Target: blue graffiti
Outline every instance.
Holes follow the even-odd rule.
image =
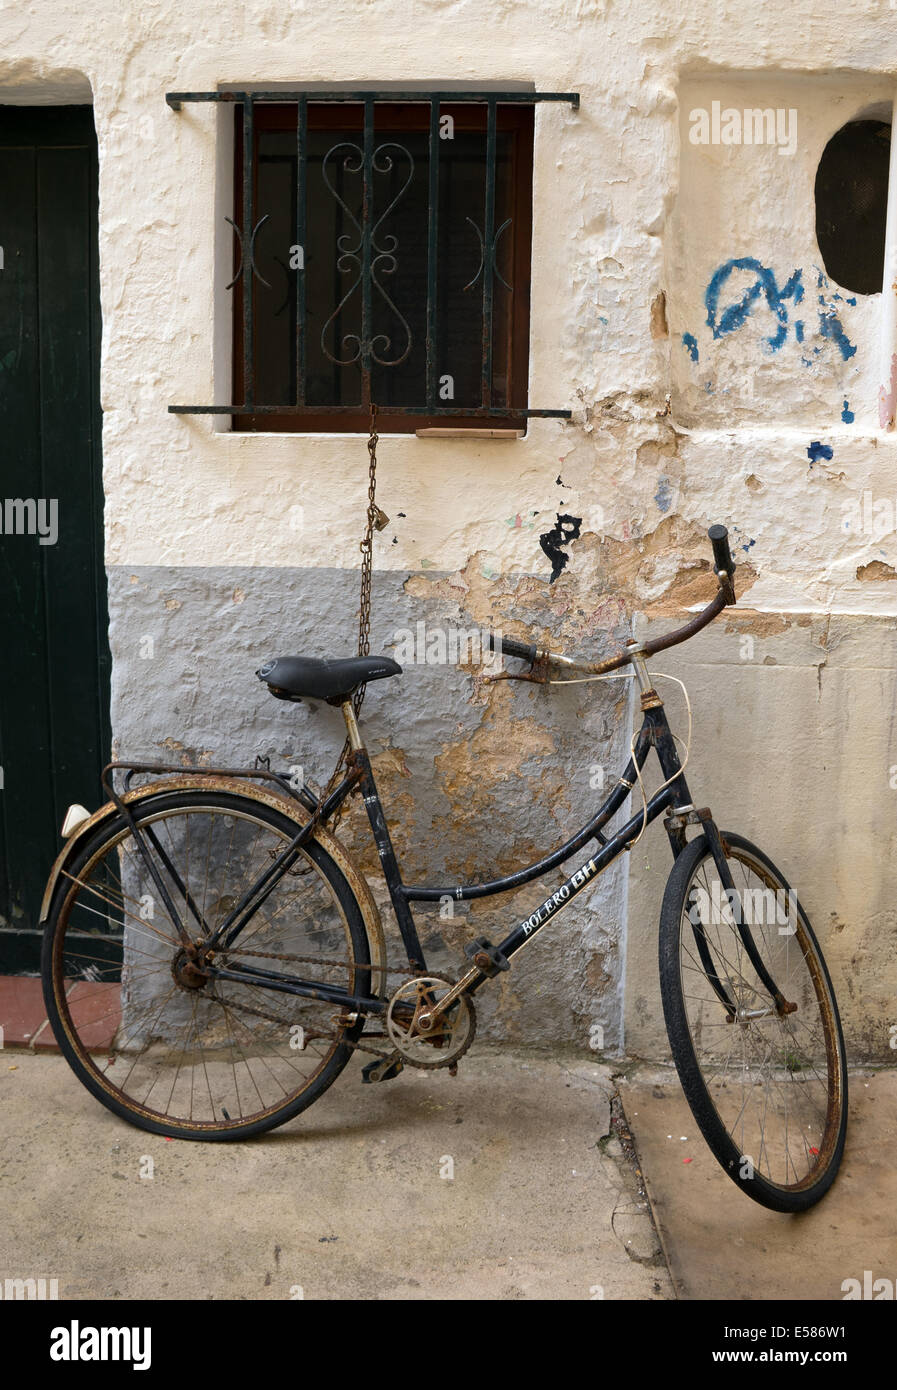
[[[854,412],[851,411],[849,407],[849,402],[845,397],[843,404],[843,408],[841,414],[841,418],[844,423],[849,424],[854,423],[855,417]]]
[[[827,276],[817,267],[818,310],[820,333],[823,338],[833,342],[840,352],[843,360],[848,360],[857,353],[857,347],[851,343],[844,330],[837,311],[833,306],[837,303],[845,303],[856,306],[856,298],[845,298],[838,292],[830,293],[830,283]]]
[[[822,459],[827,460],[831,460],[833,456],[833,448],[818,441],[812,441],[807,450],[807,454],[812,464]]]
[[[662,513],[666,513],[669,509],[673,500],[673,492],[669,478],[665,476],[661,476],[658,481],[657,491],[654,495],[654,499],[659,509]]]
[[[758,302],[763,300],[777,321],[776,331],[764,340],[769,351],[777,353],[787,340],[789,325],[788,300],[796,307],[804,298],[803,272],[799,269],[794,271],[783,286],[779,286],[774,272],[752,256],[731,259],[722,264],[713,275],[705,291],[706,321],[716,340],[739,329],[746,323]],[[831,291],[828,278],[817,268],[819,336],[835,345],[845,362],[856,354],[857,348],[847,336],[835,306],[841,303],[856,304],[856,300]],[[739,298],[730,303],[721,303],[727,283],[734,272],[741,270],[753,274],[753,280]],[[805,321],[796,318],[793,323],[796,343],[803,344],[805,337]],[[693,360],[698,361],[697,345],[692,334],[684,334],[683,341]],[[815,345],[810,356],[801,356],[802,365],[810,366],[822,349]]]
[[[699,353],[697,341],[693,335],[689,333],[682,334],[682,342],[693,362],[699,362]]]
[[[783,287],[779,288],[774,272],[752,257],[732,258],[717,269],[709,283],[705,295],[707,322],[715,340],[742,327],[762,296],[778,322],[778,328],[766,341],[771,351],[777,352],[786,341],[789,322],[785,301],[792,300],[796,306],[803,298],[802,272],[797,268]],[[721,292],[735,270],[753,271],[755,279],[738,301],[727,306],[720,312],[719,304]]]
[[[819,316],[820,332],[823,337],[835,343],[839,350],[843,359],[848,360],[857,353],[857,346],[851,343],[845,332],[835,309],[830,305],[826,305],[824,298],[820,294],[819,299],[820,303]]]

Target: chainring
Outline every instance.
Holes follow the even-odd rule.
[[[423,1069],[436,1069],[451,1066],[467,1051],[474,1039],[476,1028],[476,1015],[472,999],[462,994],[438,1021],[436,1030],[431,1033],[418,1031],[418,1019],[454,985],[450,979],[428,974],[404,981],[392,995],[386,1012],[386,1028],[388,1036],[405,1063]],[[415,1011],[409,1020],[406,1012],[409,1007]],[[406,1018],[397,1017],[397,1005]]]

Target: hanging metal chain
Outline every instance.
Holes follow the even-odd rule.
[[[370,417],[370,429],[367,447],[369,454],[369,469],[368,502],[365,535],[359,546],[362,553],[362,562],[358,638],[358,656],[369,656],[373,531],[382,531],[388,525],[389,519],[376,504],[376,479],[378,434],[376,428],[377,407],[372,403]],[[357,717],[363,704],[366,686],[360,685],[353,698],[353,706]]]
[[[368,499],[365,534],[359,545],[362,557],[357,655],[369,656],[373,537],[374,531],[382,531],[389,525],[389,518],[376,504],[376,481],[378,433],[376,427],[377,405],[372,403],[370,409],[370,426],[367,446],[369,457]],[[330,795],[341,779],[350,748],[348,738],[344,745],[330,780],[322,796],[322,802]],[[366,685],[361,684],[354,693],[352,704],[357,719],[364,701]],[[348,802],[344,801],[330,817],[330,829],[335,830],[340,823]]]

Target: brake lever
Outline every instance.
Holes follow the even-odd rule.
[[[549,682],[547,676],[530,673],[526,673],[514,674],[506,672],[502,672],[494,675],[487,675],[482,678],[483,683],[493,683],[503,680],[528,681],[526,682],[545,684]]]
[[[540,655],[532,665],[529,672],[515,673],[504,671],[491,675],[482,676],[483,683],[494,683],[501,680],[513,680],[526,681],[532,683],[544,684],[549,683],[549,662]]]

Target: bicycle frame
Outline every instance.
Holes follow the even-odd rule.
[[[666,827],[674,858],[685,848],[687,824],[702,826],[749,958],[781,1014],[792,1009],[767,972],[744,917],[726,857],[723,841],[708,809],[698,810],[693,806],[662,700],[652,686],[645,658],[693,635],[734,599],[730,577],[734,571],[722,527],[723,540],[714,540],[720,591],[702,614],[674,633],[641,646],[632,641],[625,652],[586,669],[604,673],[631,664],[640,687],[643,719],[627,767],[593,817],[570,839],[543,858],[510,875],[480,883],[442,885],[406,884],[403,880],[367,751],[359,733],[351,698],[340,699],[350,743],[346,776],[328,796],[317,800],[306,788],[295,789],[285,776],[258,768],[237,775],[270,777],[312,812],[304,825],[212,932],[151,828],[139,828],[129,808],[108,784],[112,797],[127,822],[163,902],[186,947],[190,940],[148,845],[149,841],[199,928],[208,955],[229,949],[300,854],[303,846],[351,794],[361,793],[410,969],[423,974],[428,968],[410,905],[415,902],[466,901],[512,891],[547,874],[594,841],[598,849],[496,946],[481,937],[467,948],[471,966],[440,1002],[440,1012],[462,993],[475,992],[487,981],[508,968],[510,960],[636,840],[642,829],[666,811]],[[355,1012],[383,1013],[389,1005],[371,989],[355,994],[323,982],[311,982],[252,966],[220,967],[207,960],[208,977],[265,986],[273,990],[326,1001]],[[653,746],[665,780],[659,791],[609,839],[602,830],[628,798]],[[711,983],[728,1012],[735,1010],[715,972],[702,931],[693,923],[696,944]],[[572,663],[565,658],[521,648],[531,661]]]
[[[640,686],[643,720],[629,763],[593,818],[551,854],[511,875],[477,884],[432,886],[407,884],[403,881],[368,756],[359,736],[351,704],[342,706],[353,748],[351,757],[409,964],[413,969],[426,972],[426,962],[410,906],[412,902],[465,901],[512,891],[545,875],[594,840],[599,850],[576,870],[526,918],[519,922],[497,946],[485,941],[474,942],[473,965],[443,1003],[463,992],[473,993],[497,973],[592,881],[628,848],[646,826],[667,810],[666,827],[674,858],[686,847],[685,826],[690,823],[703,825],[723,886],[731,892],[736,923],[751,961],[779,1009],[785,1009],[785,999],[767,972],[742,911],[720,835],[709,810],[694,808],[661,697],[652,688],[643,657],[635,653],[631,657]],[[635,784],[636,766],[641,773],[652,746],[656,749],[665,785],[609,839],[601,831],[623,804]],[[708,974],[726,1009],[735,1011],[709,962]],[[337,791],[340,800],[349,793],[350,776]],[[707,949],[702,932],[695,931],[702,956]]]
[[[510,875],[480,883],[432,885],[407,884],[403,881],[366,751],[362,748],[356,755],[361,771],[360,787],[388,889],[411,968],[426,971],[426,962],[410,906],[413,902],[467,901],[512,891],[545,875],[584,848],[591,841],[597,841],[598,851],[578,867],[559,888],[513,928],[493,950],[499,962],[507,962],[625,850],[639,832],[645,820],[644,809],[633,816],[609,839],[601,831],[623,804],[635,784],[635,765],[642,771],[652,745],[656,747],[665,780],[676,778],[648,801],[647,822],[655,820],[665,809],[679,807],[679,797],[685,798],[680,809],[690,809],[688,791],[662,706],[647,711],[630,762],[595,815],[572,837],[548,855]],[[474,984],[477,989],[498,970],[486,970]]]
[[[593,817],[577,833],[545,857],[503,878],[472,884],[430,885],[404,883],[369,758],[359,733],[350,701],[342,705],[352,745],[345,777],[323,803],[317,802],[309,820],[213,931],[209,931],[198,908],[151,829],[138,828],[126,805],[115,795],[174,923],[180,920],[157,863],[153,862],[155,852],[212,950],[231,947],[284,874],[289,871],[318,824],[325,821],[356,790],[362,797],[410,968],[425,973],[428,968],[411,908],[413,902],[465,901],[512,891],[547,874],[595,840],[598,849],[496,946],[478,941],[473,965],[464,978],[464,988],[474,992],[500,970],[622,852],[627,849],[643,827],[669,809],[668,830],[675,855],[684,847],[686,818],[709,819],[709,812],[694,812],[661,698],[651,689],[645,673],[642,698],[643,722],[627,767]],[[369,990],[355,995],[322,982],[306,981],[277,972],[241,965],[235,968],[209,968],[213,978],[265,985],[273,990],[321,999],[349,1009],[382,1012],[387,1006]],[[666,784],[609,839],[601,830],[621,808],[636,783],[636,766],[640,772],[654,746]],[[282,786],[290,785],[280,774],[268,774]],[[307,805],[311,798],[290,791]]]

